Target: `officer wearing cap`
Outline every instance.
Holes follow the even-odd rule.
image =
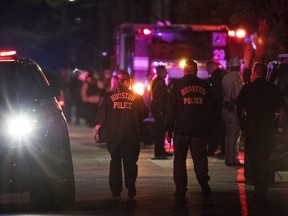
[[[249,83],[242,88],[237,98],[236,104],[237,106],[237,114],[243,129],[246,131],[245,152],[250,163],[252,171],[255,188],[255,193],[254,195],[255,201],[265,201],[268,190],[269,176],[269,159],[274,147],[274,125],[273,127],[275,113],[278,112],[283,115],[283,109],[285,105],[283,96],[279,89],[265,79],[267,74],[267,66],[262,63],[256,63],[252,69],[251,83]]]
[[[241,62],[239,58],[232,58],[229,65],[230,67],[230,72],[222,78],[222,83],[223,105],[222,113],[225,126],[225,162],[227,166],[237,166],[242,165],[238,159],[240,136],[240,128],[236,113],[236,104],[235,106],[236,99],[243,85],[242,76],[240,71],[241,67]]]
[[[130,75],[126,72],[121,71],[112,80],[111,91],[105,94],[102,99],[97,113],[96,124],[94,131],[94,139],[98,142],[100,138],[107,143],[108,150],[111,156],[109,178],[109,182],[110,188],[114,197],[120,197],[122,189],[122,161],[123,161],[125,180],[125,185],[128,189],[128,194],[129,198],[133,198],[136,194],[136,189],[135,184],[138,170],[137,163],[140,151],[140,143],[141,125],[143,120],[148,114],[148,110],[141,96],[129,90],[130,82]],[[105,137],[100,137],[99,131],[105,131]]]
[[[155,159],[164,159],[168,157],[166,156],[172,156],[172,153],[166,152],[164,146],[165,133],[164,124],[164,115],[167,102],[168,98],[168,88],[165,82],[165,79],[167,75],[167,71],[165,66],[164,65],[160,65],[155,68],[157,69],[156,70],[157,76],[153,79],[151,89],[152,94],[151,111],[152,115],[154,119],[155,126],[154,135],[154,151]]]
[[[211,90],[207,82],[198,78],[197,73],[198,69],[197,64],[194,60],[188,60],[183,70],[184,76],[179,81],[174,84],[170,93],[165,115],[165,125],[167,138],[172,137],[174,142],[174,153],[173,172],[174,182],[176,186],[175,198],[185,198],[187,189],[187,178],[186,161],[188,149],[189,148],[194,165],[196,177],[201,187],[203,196],[208,197],[212,194],[208,182],[210,178],[208,174],[208,161],[206,153],[206,137],[209,132],[209,126],[212,122],[210,121],[215,110],[215,102],[213,98]]]

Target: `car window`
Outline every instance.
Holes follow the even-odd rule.
[[[288,98],[288,64],[280,64],[278,65],[274,65],[274,67],[269,81],[279,87],[282,92],[286,98],[287,96]]]
[[[27,66],[26,66],[28,70],[32,72],[31,75],[33,75],[36,80],[40,86],[47,86],[49,85],[49,81],[46,78],[44,74],[41,69],[37,64],[31,63],[32,64],[27,64]]]
[[[33,75],[32,72],[27,70],[24,65],[12,62],[2,62],[0,65],[0,86],[1,86],[0,90],[1,96],[15,97],[19,98],[20,97],[33,97],[37,92],[39,88],[39,84]]]

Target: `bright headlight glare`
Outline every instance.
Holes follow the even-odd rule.
[[[35,122],[33,119],[26,116],[20,116],[9,119],[7,122],[8,124],[7,127],[7,131],[9,135],[20,137],[29,133],[33,130]]]

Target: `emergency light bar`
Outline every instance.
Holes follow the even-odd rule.
[[[12,50],[13,51],[1,51],[0,53],[0,57],[7,57],[16,55],[16,51]]]
[[[246,35],[246,31],[243,29],[239,29],[235,31],[234,30],[230,30],[228,31],[228,35],[231,37],[235,37],[236,36],[238,38],[244,38]]]

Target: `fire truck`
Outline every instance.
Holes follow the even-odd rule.
[[[198,77],[200,78],[207,79],[209,75],[207,74],[205,63],[209,60],[213,59],[217,61],[226,69],[228,60],[233,57],[244,58],[243,42],[245,35],[245,31],[240,29],[237,31],[230,30],[226,25],[199,25],[175,24],[168,26],[161,26],[154,24],[132,24],[126,23],[118,26],[115,33],[114,44],[114,51],[112,65],[115,70],[124,70],[133,76],[133,89],[146,97],[149,90],[149,84],[155,73],[155,68],[160,64],[165,65],[168,71],[168,81],[181,78],[183,76],[181,67],[185,59],[191,58],[197,61],[199,66]]]
[[[182,68],[185,63],[185,59],[192,58],[198,62],[198,72],[197,76],[202,79],[206,79],[210,76],[206,70],[205,63],[212,59],[218,61],[226,70],[228,60],[233,57],[237,57],[243,59],[244,56],[243,43],[245,35],[245,30],[232,31],[226,25],[200,25],[178,24],[167,25],[147,24],[136,24],[126,23],[118,26],[115,32],[114,41],[114,50],[112,66],[115,71],[124,70],[128,72],[132,77],[132,86],[133,90],[142,95],[149,108],[150,100],[150,85],[152,80],[155,75],[157,65],[165,65],[167,69],[168,73],[166,80],[167,85],[171,84],[176,79],[180,79],[183,75]]]

